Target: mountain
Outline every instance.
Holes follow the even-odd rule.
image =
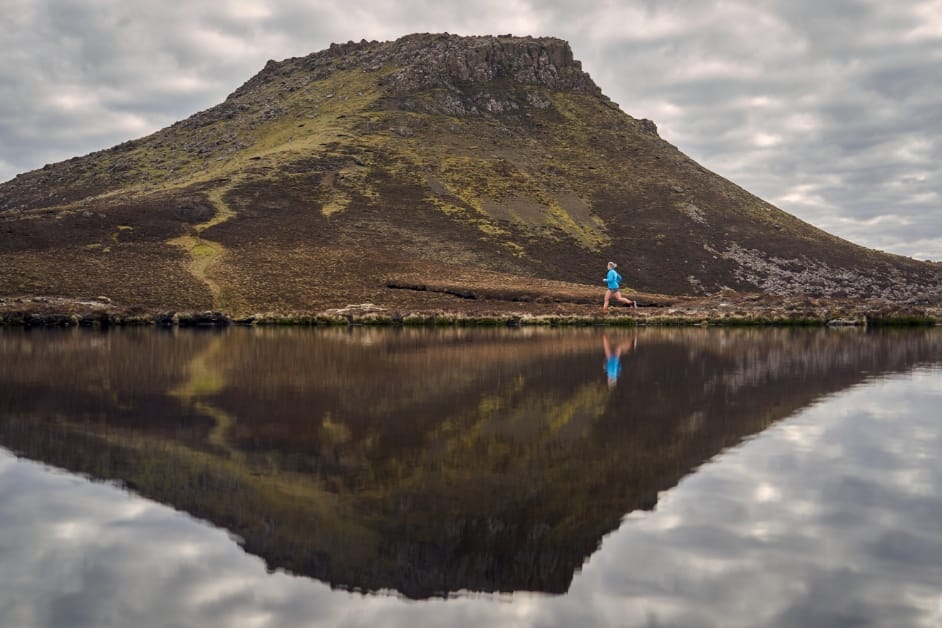
[[[150,309],[218,309],[233,314],[263,311],[312,310],[369,302],[392,308],[461,307],[462,298],[484,293],[494,300],[519,298],[522,290],[551,299],[598,300],[607,260],[616,260],[629,290],[670,295],[701,295],[723,290],[823,297],[877,298],[910,303],[934,303],[940,300],[940,266],[866,249],[826,233],[782,211],[702,167],[659,136],[654,122],[629,116],[601,92],[562,39],[507,36],[468,37],[420,34],[389,42],[351,42],[300,58],[272,61],[222,103],[146,137],[29,172],[0,185],[0,247],[0,295],[105,296],[115,302]]]

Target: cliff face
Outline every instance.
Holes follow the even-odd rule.
[[[150,136],[18,176],[0,188],[0,262],[14,271],[0,276],[0,295],[108,296],[116,302],[154,308],[220,308],[235,314],[267,310],[314,309],[367,301],[394,308],[450,307],[448,303],[393,287],[452,277],[467,291],[490,283],[513,289],[553,280],[572,287],[598,285],[607,260],[616,259],[629,290],[679,295],[712,293],[722,289],[934,303],[940,299],[940,267],[859,247],[816,229],[699,166],[657,135],[655,123],[622,113],[582,69],[566,42],[554,38],[412,35],[393,42],[348,43],[303,57],[271,63],[221,103]]]
[[[445,35],[432,40],[419,36],[402,39],[388,57],[379,56],[374,62],[374,67],[385,64],[404,67],[388,77],[393,94],[405,94],[427,89],[471,83],[483,84],[498,80],[507,80],[523,85],[531,85],[557,90],[569,90],[600,96],[601,92],[573,55],[568,43],[555,38],[495,38],[491,37],[465,38]]]

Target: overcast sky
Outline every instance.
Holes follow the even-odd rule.
[[[408,0],[366,2],[326,0],[180,0],[3,0],[0,16],[0,179],[148,134],[217,103],[260,70],[268,59],[302,56],[348,40],[391,40],[413,32],[554,36],[566,39],[598,86],[629,115],[655,120],[661,136],[703,165],[811,224],[863,245],[921,259],[941,259],[941,3],[937,0]]]

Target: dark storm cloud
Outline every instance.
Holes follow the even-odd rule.
[[[630,115],[655,120],[663,137],[706,167],[810,223],[864,245],[921,258],[940,259],[940,115],[941,103],[940,6],[936,0],[908,0],[893,4],[877,0],[696,2],[681,0],[605,2],[475,0],[467,2],[418,1],[336,3],[313,0],[186,2],[95,0],[7,0],[0,21],[0,180],[43,165],[140,137],[219,102],[272,59],[301,56],[327,47],[331,42],[366,39],[390,40],[412,32],[551,35],[566,39],[599,86]]]

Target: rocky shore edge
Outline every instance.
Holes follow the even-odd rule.
[[[557,304],[553,307],[526,307],[467,310],[394,310],[370,303],[355,304],[311,312],[274,312],[235,316],[219,311],[147,311],[142,308],[116,305],[107,298],[75,299],[56,297],[0,298],[0,327],[55,328],[80,327],[102,328],[136,326],[153,326],[161,328],[219,328],[231,326],[470,326],[799,326],[939,326],[942,321],[940,304],[893,303],[886,301],[864,301],[766,295],[738,295],[732,298],[681,298],[661,302],[641,303],[638,308],[613,307],[608,314],[584,304]]]

